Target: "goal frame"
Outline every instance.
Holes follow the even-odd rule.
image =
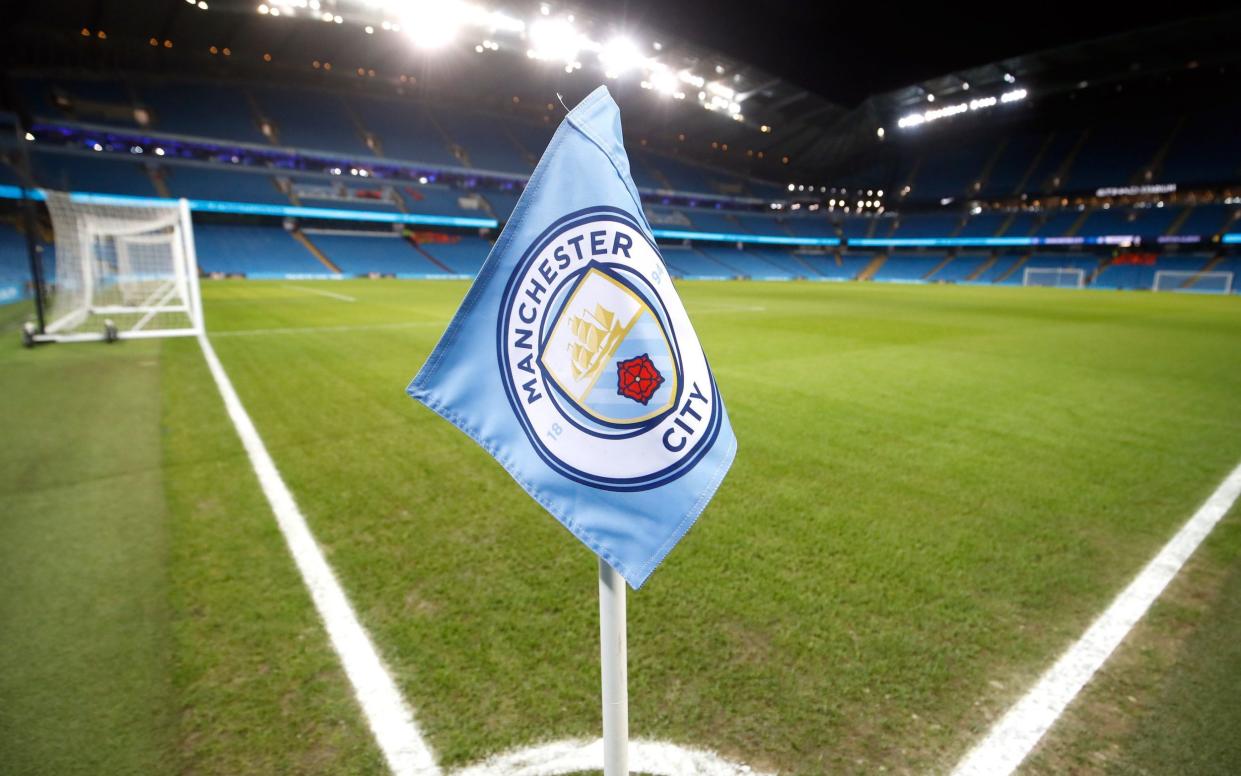
[[[1234,288],[1234,277],[1232,272],[1225,271],[1157,270],[1152,281],[1151,292],[1191,293],[1206,294],[1231,294]],[[1224,291],[1219,291],[1184,287],[1189,283],[1203,278],[1222,278],[1224,282]],[[1182,283],[1176,288],[1160,288],[1160,281],[1164,278],[1183,279]]]
[[[166,200],[168,209],[176,208],[175,238],[171,245],[173,258],[171,278],[133,305],[92,305],[94,268],[89,249],[84,247],[79,250],[84,289],[84,302],[74,310],[45,325],[30,337],[34,343],[102,341],[112,339],[146,339],[200,335],[205,332],[200,283],[191,214],[188,199]],[[92,315],[141,315],[137,322],[127,329],[111,332],[67,332]],[[134,234],[109,233],[117,242],[117,265],[129,266],[128,250],[131,246],[156,242],[136,229]],[[190,325],[177,328],[145,329],[145,325],[159,313],[184,313]],[[152,200],[132,201],[119,197],[103,197],[96,203],[113,207],[152,207]],[[185,302],[174,305],[166,304],[177,295]],[[76,238],[86,244],[89,234],[78,234]]]
[[[1080,289],[1085,287],[1086,274],[1084,269],[1077,267],[1025,267],[1023,271],[1022,284],[1025,287],[1075,288]],[[1066,275],[1076,277],[1075,285],[1062,285],[1058,283],[1054,285],[1032,284],[1030,278],[1032,273],[1055,273],[1059,276]]]

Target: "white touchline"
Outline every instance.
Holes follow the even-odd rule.
[[[310,530],[206,336],[200,333],[199,340],[205,359],[279,526],[358,699],[370,728],[392,772],[398,776],[437,776],[441,773],[431,749],[420,733],[413,716],[317,544]]]
[[[1069,704],[1146,612],[1206,537],[1241,495],[1241,467],[1240,463],[1182,528],[1142,570],[1085,633],[991,729],[986,737],[970,751],[953,772],[954,776],[1006,776],[1017,769]]]
[[[260,437],[206,335],[198,337],[206,362],[292,555],[348,677],[372,733],[395,776],[443,776],[429,744],[425,741],[407,704],[354,611]],[[592,742],[569,740],[524,749],[493,757],[459,772],[462,776],[555,776],[602,767],[602,740]],[[635,770],[658,776],[761,776],[746,765],[732,763],[711,752],[660,742],[632,741],[630,762]]]
[[[300,286],[290,285],[286,284],[284,287],[288,288],[316,294],[348,302],[357,302],[356,298],[346,295],[328,291]]]

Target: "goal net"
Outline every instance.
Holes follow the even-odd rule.
[[[55,246],[55,279],[48,290],[51,302],[48,323],[40,339],[65,341],[99,339],[112,329],[119,338],[157,337],[199,334],[203,327],[197,268],[189,210],[185,202],[131,204],[126,200],[96,196],[84,201],[63,192],[46,191],[46,200],[52,222]]]
[[[1233,288],[1233,272],[1203,272],[1160,270],[1155,273],[1152,291],[1164,291],[1229,294]]]
[[[1023,274],[1023,286],[1059,287],[1066,288],[1082,288],[1085,284],[1085,270],[1078,268],[1067,268],[1063,267],[1051,268],[1044,268],[1026,267]]]

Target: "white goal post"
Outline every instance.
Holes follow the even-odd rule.
[[[1159,270],[1155,274],[1152,286],[1152,291],[1229,294],[1233,288],[1233,273],[1224,271],[1215,272]]]
[[[1082,268],[1062,267],[1026,267],[1023,272],[1023,286],[1059,287],[1066,288],[1083,288],[1085,284],[1085,272]]]
[[[55,255],[54,280],[48,289],[51,306],[46,329],[33,337],[37,341],[81,341],[198,335],[204,329],[197,263],[189,208],[187,201],[132,200],[116,197],[83,197],[55,191],[44,191],[54,233]]]

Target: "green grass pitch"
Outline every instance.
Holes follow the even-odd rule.
[[[945,771],[1079,634],[1241,459],[1241,299],[1042,289],[835,284],[678,283],[709,357],[740,443],[737,461],[710,508],[629,605],[631,734],[705,748],[780,773]],[[0,459],[0,759],[16,773],[382,773],[383,766],[192,339],[20,349],[11,330],[0,345],[0,414],[7,441]],[[329,284],[219,281],[203,284],[211,340],[277,464],[444,766],[462,766],[516,746],[599,733],[595,559],[462,434],[403,394],[467,288],[464,282],[348,281]],[[1213,670],[1169,671],[1169,699],[1237,681],[1236,628],[1203,636],[1190,646]],[[1209,557],[1236,568],[1236,536]],[[1236,702],[1221,705],[1222,731],[1241,725]],[[352,303],[306,291],[321,287],[357,300]]]

